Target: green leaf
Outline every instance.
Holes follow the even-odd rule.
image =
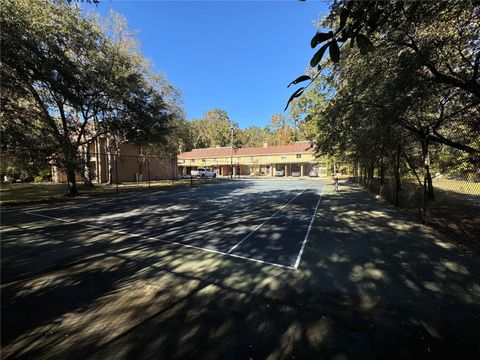
[[[302,87],[298,89],[292,94],[287,102],[286,106],[284,110],[285,111],[286,111],[291,101],[295,98],[299,97],[303,92],[305,88],[306,87]]]
[[[331,31],[327,33],[325,33],[317,32],[311,40],[311,47],[314,48],[320,43],[332,38],[333,36],[333,32]]]
[[[339,62],[340,58],[340,52],[337,41],[335,40],[333,40],[328,43],[329,47],[329,52],[331,60],[335,63]]]
[[[356,42],[357,46],[359,49],[361,54],[364,55],[371,51],[373,49],[373,45],[369,38],[362,34],[357,34],[356,38]]]
[[[329,43],[326,43],[315,53],[310,62],[310,66],[313,67],[315,67],[321,60],[325,52],[329,45]]]
[[[307,75],[303,75],[299,77],[290,83],[287,87],[287,88],[291,86],[293,84],[297,84],[304,81],[312,79],[311,78],[311,77]]]

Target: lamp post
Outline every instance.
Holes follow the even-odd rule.
[[[233,130],[234,132],[233,121],[231,124],[231,179],[233,179]]]

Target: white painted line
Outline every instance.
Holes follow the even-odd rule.
[[[80,221],[70,220],[54,217],[49,216],[32,212],[24,212],[24,213],[57,221],[73,224],[78,224],[86,227],[103,230],[112,233],[153,240],[177,246],[190,248],[217,254],[241,259],[264,264],[277,267],[293,270],[294,268],[290,266],[279,264],[247,257],[233,254],[231,254],[212,249],[204,248],[192,245],[171,241],[165,240],[155,237],[148,237],[134,233],[130,233],[125,231],[109,229],[99,226],[92,225],[84,223]]]
[[[324,184],[320,195],[314,211],[308,228],[305,237],[293,268],[297,270],[301,260],[302,255],[312,227],[321,199],[325,186],[325,184]]]
[[[289,204],[300,195],[307,189],[311,187],[311,183],[306,187],[299,193],[290,200],[272,215],[248,234],[241,240],[226,252],[229,254],[243,242],[247,239],[264,225],[270,220],[274,217],[280,212]]]
[[[203,187],[196,187],[192,188],[179,189],[178,191],[168,192],[162,189],[145,192],[140,192],[136,190],[128,191],[119,196],[113,189],[111,194],[105,194],[105,197],[102,196],[98,197],[94,196],[92,197],[84,196],[86,197],[73,198],[71,199],[72,203],[77,201],[84,202],[88,205],[88,202],[104,203],[111,202],[116,202],[129,199],[133,197],[136,199],[139,197],[148,197],[152,199],[167,197],[175,197],[179,195],[185,195],[201,189],[206,189]],[[57,206],[49,206],[47,210],[62,210],[60,209],[70,208],[71,202],[68,201]],[[31,205],[21,206],[25,209],[31,208],[35,206],[38,208],[38,203],[37,205]],[[219,186],[224,186],[230,182],[215,183]],[[41,206],[46,204],[39,204]]]

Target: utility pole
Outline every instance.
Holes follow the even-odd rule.
[[[233,179],[233,133],[234,129],[233,124],[233,120],[231,123],[231,179]]]

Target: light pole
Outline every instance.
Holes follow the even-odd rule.
[[[231,179],[233,179],[233,130],[234,132],[233,121],[231,124]]]

